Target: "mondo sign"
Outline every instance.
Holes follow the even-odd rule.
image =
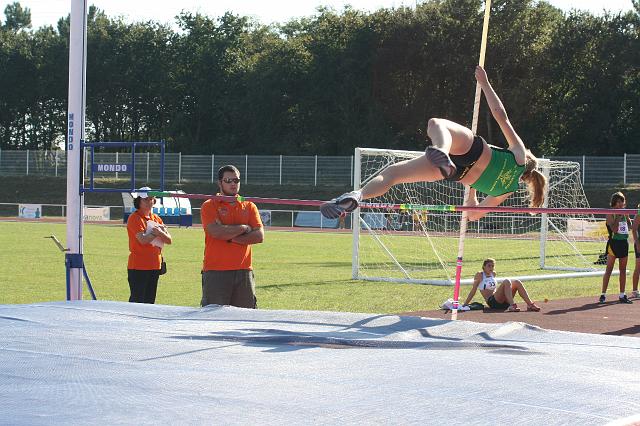
[[[93,172],[129,172],[131,169],[131,164],[93,164]]]

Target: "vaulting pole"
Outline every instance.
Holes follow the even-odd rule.
[[[451,317],[452,320],[457,320],[457,314],[459,302],[460,283],[464,250],[464,242],[467,229],[467,225],[468,221],[467,212],[463,211],[461,218],[459,240],[458,252],[456,264],[456,270],[454,291],[453,300],[453,307]],[[491,4],[491,0],[486,0],[485,5],[481,45],[479,59],[479,65],[484,66]],[[479,83],[476,83],[476,87],[473,114],[471,131],[476,135],[480,107],[481,89]],[[469,192],[469,187],[465,185],[464,198],[464,205],[468,204]]]

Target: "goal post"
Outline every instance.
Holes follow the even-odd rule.
[[[354,211],[352,275],[354,279],[441,285],[454,285],[457,247],[460,236],[461,212],[390,209],[387,205],[464,205],[464,186],[456,182],[440,181],[430,183],[424,182],[395,185],[383,196],[367,200],[367,204],[380,206],[359,208]],[[500,277],[527,281],[601,275],[605,269],[597,262],[606,245],[606,231],[603,218],[585,214],[555,214],[503,213],[495,212],[469,224],[465,234],[465,262],[468,271],[477,271],[485,258],[496,258]],[[539,159],[539,167],[549,182],[544,207],[553,208],[590,208],[582,186],[579,163]],[[354,189],[358,189],[390,164],[411,159],[425,153],[416,151],[356,148],[354,158]],[[527,188],[523,185],[502,205],[513,207],[527,207],[529,203]],[[461,282],[467,284],[472,282],[472,273],[468,272]]]

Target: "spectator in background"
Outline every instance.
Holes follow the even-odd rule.
[[[201,209],[201,219],[205,234],[205,247],[202,274],[202,307],[210,304],[227,305],[248,308],[256,308],[255,279],[252,267],[252,245],[264,242],[264,231],[259,212],[254,203],[238,200],[240,185],[240,172],[234,165],[225,165],[218,170],[219,195],[237,197],[234,201],[210,199],[203,203]]]
[[[428,212],[425,210],[416,210],[412,212],[413,226],[413,231],[426,232],[426,225],[428,218]]]
[[[482,271],[475,273],[473,285],[463,305],[464,306],[469,305],[478,289],[490,308],[505,310],[505,312],[518,312],[521,310],[514,301],[515,294],[518,293],[523,299],[527,305],[527,311],[533,311],[537,312],[541,310],[530,298],[523,284],[520,280],[513,280],[506,279],[498,286],[496,278],[495,267],[495,260],[489,257],[483,261]]]
[[[128,275],[128,281],[130,289],[130,295],[129,302],[154,304],[155,301],[162,260],[162,245],[171,244],[172,238],[162,220],[158,215],[152,213],[152,209],[156,201],[154,197],[148,195],[149,187],[141,187],[137,193],[132,194],[134,198],[133,202],[136,210],[130,215],[127,221],[127,230],[129,242]]]
[[[627,264],[629,247],[628,240],[631,223],[629,217],[625,215],[610,214],[606,216],[606,225],[609,236],[607,244],[607,265],[603,277],[602,288],[602,292],[599,298],[599,303],[605,303],[606,299],[606,293],[611,275],[616,259],[618,259],[620,288],[619,301],[621,303],[629,304],[633,302],[628,299],[625,293],[626,281],[626,268]],[[623,209],[626,205],[626,199],[622,192],[617,192],[611,195],[610,206],[615,209]]]
[[[410,215],[408,210],[406,209],[401,208],[400,211],[399,216],[400,231],[407,230],[413,230],[408,228],[410,228]]]
[[[640,244],[639,237],[640,217],[640,213],[635,216],[632,225],[632,232],[634,244],[635,262],[635,266],[632,280],[633,286],[632,293],[632,297],[639,298],[640,294],[638,290],[638,287],[640,275]],[[640,203],[638,206],[638,211],[640,212]]]

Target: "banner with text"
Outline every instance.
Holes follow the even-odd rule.
[[[42,204],[19,204],[19,218],[39,219],[42,214]]]
[[[90,207],[84,206],[84,211],[83,215],[84,221],[110,221],[110,207]]]

